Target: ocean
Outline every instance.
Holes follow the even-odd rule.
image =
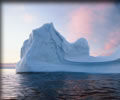
[[[16,72],[15,68],[4,68],[2,69],[1,70],[2,74],[1,78],[2,82],[1,99],[4,100],[120,100],[120,74],[102,74],[82,73],[76,72],[78,73],[72,72],[48,72],[32,73],[16,74]]]

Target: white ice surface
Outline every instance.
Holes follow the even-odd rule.
[[[29,39],[25,40],[25,41],[21,49],[21,58],[19,62],[17,63],[16,70],[18,72],[39,72],[48,71],[52,72],[57,71],[78,72],[85,72],[104,73],[116,73],[120,72],[120,68],[118,63],[120,62],[120,60],[119,60],[115,63],[112,61],[119,59],[120,58],[120,54],[119,51],[120,49],[115,52],[113,55],[104,57],[95,57],[89,56],[89,51],[90,51],[88,43],[86,39],[82,38],[81,38],[74,43],[70,43],[65,40],[64,37],[59,34],[55,29],[52,23],[50,24],[46,24],[39,28],[32,31],[32,32],[30,35]],[[114,64],[116,65],[115,67]]]

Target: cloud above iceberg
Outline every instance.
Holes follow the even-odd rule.
[[[115,47],[120,45],[120,30],[117,30],[117,31],[110,33],[109,38],[109,39],[105,44],[105,48],[103,49],[108,50],[114,48],[115,48]]]
[[[100,46],[101,44],[100,49],[101,53],[99,52],[92,55],[106,55],[110,54],[111,50],[109,49],[112,49],[119,45],[120,43],[120,38],[119,40],[120,34],[120,29],[119,31],[120,24],[119,19],[120,21],[120,14],[117,10],[116,5],[112,3],[98,3],[96,4],[82,5],[77,9],[73,10],[70,14],[70,21],[68,25],[69,34],[68,35],[68,39],[70,42],[74,42],[76,40],[81,37],[85,37],[88,41],[92,41],[91,44],[92,45],[96,43],[97,45],[99,44]],[[103,48],[103,49],[101,48],[102,46]],[[97,44],[97,42],[99,43]]]
[[[24,21],[24,22],[29,23],[33,23],[35,20],[36,19],[35,16],[31,15],[33,14],[25,13],[22,17]]]
[[[95,4],[97,5],[91,4],[93,5],[80,5],[82,6],[78,9],[73,10],[70,15],[70,21],[68,25],[68,27],[70,34],[69,33],[68,37],[70,40],[71,41],[77,40],[75,39],[78,37],[83,37],[81,36],[88,38],[90,38],[92,34],[94,29],[93,30],[93,25],[98,22],[99,23],[104,23],[105,21],[106,12],[110,9],[111,6],[108,5],[107,7],[106,4]]]
[[[78,37],[82,37],[82,35],[86,36],[90,36],[90,35],[92,32],[92,26],[91,26],[93,19],[92,18],[92,14],[91,9],[90,11],[87,7],[83,7],[83,8],[78,9],[72,12],[70,18],[71,19],[69,23],[69,26],[68,26],[70,30],[70,33],[71,31],[70,36],[70,41],[74,41],[74,39],[76,39]],[[75,33],[73,34],[71,34],[71,33]],[[74,36],[71,36],[72,35]]]

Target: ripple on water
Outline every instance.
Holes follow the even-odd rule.
[[[32,99],[39,100],[120,100],[120,78],[119,76],[120,74],[97,74],[77,73],[70,73],[60,72],[48,73],[48,72],[32,74],[17,74],[15,73],[15,69],[10,69],[6,71],[4,69],[2,76],[2,99],[10,99],[17,100],[15,99],[26,100],[34,100]]]

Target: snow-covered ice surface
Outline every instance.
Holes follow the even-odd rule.
[[[65,40],[65,38],[58,33],[55,29],[52,23],[48,24],[46,24],[41,27],[37,29],[33,30],[29,37],[29,39],[25,40],[23,45],[21,49],[21,60],[17,63],[16,67],[16,71],[19,72],[47,72],[45,71],[52,72],[58,71],[75,72],[87,72],[92,73],[90,72],[97,73],[119,73],[120,71],[120,54],[118,49],[117,51],[110,56],[98,57],[94,57],[89,55],[89,51],[90,51],[88,43],[86,39],[82,38],[73,43],[69,43],[69,42]]]

